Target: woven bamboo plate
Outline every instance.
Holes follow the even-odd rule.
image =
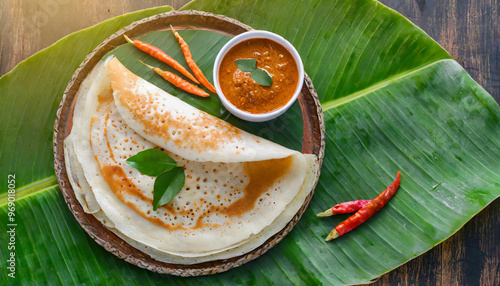
[[[82,82],[104,55],[126,42],[122,34],[126,33],[129,37],[134,38],[154,31],[170,29],[170,25],[177,29],[206,30],[218,32],[232,37],[253,28],[227,17],[203,12],[191,11],[180,12],[174,11],[153,16],[133,23],[117,32],[104,41],[90,54],[86,58],[73,75],[65,91],[57,113],[54,132],[54,152],[55,172],[66,203],[80,225],[97,243],[116,256],[130,263],[155,272],[183,276],[195,276],[213,274],[225,271],[257,258],[275,245],[287,234],[291,231],[306,209],[312,197],[313,192],[308,196],[300,209],[290,222],[282,230],[275,234],[259,247],[245,254],[228,259],[207,262],[191,265],[184,265],[164,263],[153,259],[148,255],[132,247],[103,226],[93,215],[85,213],[75,196],[67,175],[64,156],[64,140],[71,131],[73,110],[77,92]],[[323,114],[319,100],[309,77],[306,74],[304,84],[298,100],[300,105],[303,119],[303,142],[302,153],[318,155],[320,165],[323,159],[325,134]],[[315,185],[320,177],[318,172]]]

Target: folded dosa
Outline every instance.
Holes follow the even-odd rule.
[[[302,154],[241,130],[178,99],[137,76],[124,67],[117,59],[111,58],[99,64],[81,85],[74,110],[72,131],[65,141],[65,152],[68,174],[76,196],[85,211],[94,215],[109,229],[133,246],[161,261],[173,263],[190,264],[233,257],[253,250],[283,228],[294,216],[312,189],[318,170],[315,156]],[[150,147],[163,150],[184,167],[186,176],[183,188],[173,200],[156,211],[152,207],[154,178],[145,175],[126,164],[126,159]]]

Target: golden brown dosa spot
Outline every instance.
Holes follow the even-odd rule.
[[[95,123],[95,122],[99,120],[99,118],[95,116],[92,116],[91,119],[91,126],[90,130],[92,133],[92,127]],[[92,136],[88,137],[91,138],[91,137]]]
[[[293,163],[293,157],[291,156],[285,158],[251,162],[245,162],[244,164],[245,172],[249,179],[249,181],[244,190],[244,195],[222,211],[222,213],[232,216],[238,216],[254,208],[256,202],[259,197],[267,191],[269,191],[274,184],[278,180],[286,174],[287,174]]]
[[[107,146],[108,150],[110,154],[110,158],[116,163],[115,157],[108,139],[107,133],[107,129],[109,118],[109,113],[107,113],[105,118],[104,127],[104,136]]]
[[[83,196],[83,200],[87,209],[91,209],[89,207],[85,196]]]
[[[142,200],[150,202],[152,205],[152,199],[144,195],[138,187],[127,177],[125,172],[121,166],[117,165],[110,165],[106,164],[101,166],[100,165],[100,170],[105,180],[108,184],[112,190],[117,196],[121,200],[125,202],[125,194],[126,194],[138,197]]]
[[[136,88],[136,83],[139,77],[128,70],[117,60],[114,59],[107,63],[110,71],[112,89],[116,92],[118,101],[133,114],[135,120],[139,121],[144,127],[144,132],[148,134],[162,138],[167,142],[174,142],[177,147],[183,149],[195,149],[201,153],[208,150],[216,150],[224,143],[240,137],[240,130],[232,125],[224,121],[210,115],[202,111],[195,110],[192,117],[189,118],[171,113],[158,106],[155,98],[161,97],[161,95],[155,94],[137,94],[132,91]]]
[[[110,84],[109,89],[108,89],[98,94],[97,99],[98,97],[98,102],[101,106],[101,104],[105,104],[109,103],[113,101],[113,98],[111,86]]]

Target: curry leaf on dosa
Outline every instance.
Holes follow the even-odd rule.
[[[320,284],[365,283],[422,253],[451,235],[481,209],[499,196],[500,117],[498,104],[453,61],[437,62],[451,57],[424,33],[401,16],[377,2],[368,0],[308,1],[293,3],[277,1],[193,2],[184,8],[203,10],[227,15],[259,29],[267,29],[281,34],[296,46],[304,61],[306,71],[311,77],[324,105],[328,138],[321,179],[309,209],[287,238],[258,260],[222,274],[187,280],[153,273],[131,265],[115,257],[96,244],[76,223],[60,195],[53,174],[51,152],[53,120],[62,92],[75,69],[94,46],[130,20],[166,10],[152,10],[110,20],[91,29],[76,33],[28,59],[0,80],[0,92],[8,96],[0,116],[5,125],[0,160],[4,172],[12,170],[18,174],[17,217],[22,223],[18,224],[18,273],[20,281],[52,281],[57,284],[98,283],[158,284],[168,282],[180,284],[218,283],[268,284],[282,282]],[[332,226],[317,220],[314,214],[336,203],[376,195],[398,167],[411,175],[411,184],[402,185],[397,197],[368,224],[333,244],[323,244],[324,235],[343,218],[332,218]],[[250,126],[233,118],[228,120],[248,130],[295,149],[300,149],[301,128],[300,113],[296,104],[287,114],[265,126]],[[206,41],[195,48],[189,42],[194,58],[207,75],[211,74],[211,59],[205,55],[215,53],[220,43],[207,47]],[[177,91],[179,97],[225,119],[227,114],[214,97],[207,101],[196,101]],[[6,196],[1,199],[0,220],[7,221]],[[207,34],[194,32],[186,38],[213,38]],[[77,52],[73,49],[75,41],[87,46]],[[2,257],[7,257],[7,248],[1,247]],[[6,111],[22,109],[25,113],[11,113]],[[35,74],[39,80],[27,81]],[[167,40],[159,37],[157,43]],[[7,178],[2,172],[1,181]],[[6,231],[3,223],[0,231]]]
[[[142,151],[130,157],[126,160],[127,164],[137,169],[143,174],[157,178],[154,180],[153,210],[156,211],[161,206],[171,201],[181,190],[184,184],[184,169],[181,167],[176,167],[177,163],[167,154],[158,149],[153,148]]]
[[[168,171],[161,173],[156,179],[154,185],[154,195],[153,210],[157,210],[161,206],[171,201],[180,191],[184,185],[185,175],[183,167],[176,167]]]
[[[178,164],[167,154],[157,149],[147,149],[136,154],[128,158],[126,162],[131,166],[137,169],[143,174],[150,176],[156,177],[163,173],[168,171],[174,168]]]

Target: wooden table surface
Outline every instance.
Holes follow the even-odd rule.
[[[382,0],[381,2],[401,13],[425,31],[447,50],[469,73],[478,82],[500,103],[500,0]],[[169,5],[177,9],[183,6],[188,0],[135,0],[115,1],[81,0],[0,0],[0,76],[9,71],[17,64],[34,53],[50,45],[65,35],[115,16],[128,12],[155,6]],[[424,254],[381,277],[374,285],[500,285],[500,200],[496,200],[482,211],[449,239]]]

